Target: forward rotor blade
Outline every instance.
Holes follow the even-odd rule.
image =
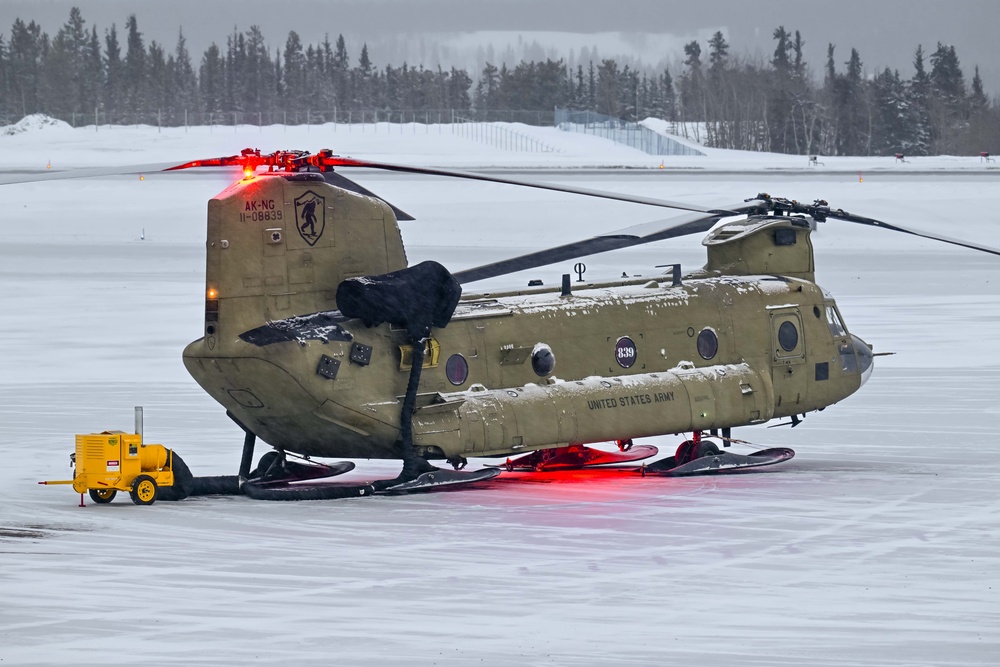
[[[731,210],[709,209],[684,203],[660,199],[564,185],[496,176],[474,172],[417,167],[368,161],[336,156],[327,156],[322,159],[324,166],[356,167],[369,168],[400,172],[440,176],[506,184],[628,202],[695,212],[725,215],[737,215]]]
[[[1000,256],[1000,250],[948,237],[910,229],[875,219],[853,214],[841,209],[831,209],[825,200],[817,200],[811,205],[804,204],[790,199],[772,197],[765,193],[759,193],[756,198],[767,211],[798,213],[809,215],[818,222],[822,222],[828,219],[833,219],[887,229],[987,253]]]
[[[0,174],[0,185],[84,178],[121,175],[146,174],[164,171],[177,164],[174,162],[169,162],[119,167],[108,167],[88,168],[59,171],[9,173]]]
[[[648,243],[708,231],[722,218],[740,214],[738,210],[748,211],[756,208],[761,202],[743,203],[727,210],[725,215],[716,212],[708,215],[687,215],[645,223],[588,239],[453,273],[457,280],[464,284],[577,258]]]
[[[948,237],[910,229],[878,220],[848,213],[842,210],[827,212],[826,217],[854,223],[877,227],[921,237],[1000,256],[1000,249],[983,246]]]

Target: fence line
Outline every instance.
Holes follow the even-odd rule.
[[[610,140],[645,152],[652,155],[705,155],[701,151],[666,136],[662,135],[636,123],[589,111],[576,111],[557,108],[555,112],[555,124],[561,130],[589,134]]]
[[[254,125],[258,126],[281,125],[292,126],[334,123],[340,124],[395,123],[452,124],[461,116],[464,122],[516,122],[536,126],[553,126],[553,116],[551,112],[535,110],[480,110],[458,109],[394,110],[376,109],[335,109],[226,111],[198,112],[187,110],[163,110],[140,112],[107,112],[99,108],[89,113],[71,112],[61,113],[39,112],[77,127],[130,126],[142,125],[166,127]],[[0,114],[0,126],[15,124],[22,115]]]
[[[557,149],[528,135],[509,128],[491,123],[473,121],[469,119],[456,116],[451,126],[451,133],[504,150],[523,152],[559,152]]]

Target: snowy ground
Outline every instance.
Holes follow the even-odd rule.
[[[237,469],[242,435],[183,371],[179,351],[201,331],[205,202],[228,183],[225,174],[125,177],[2,186],[5,208],[0,230],[0,664],[272,664],[411,664],[992,665],[1000,661],[1000,471],[992,464],[1000,414],[1000,258],[844,223],[826,223],[815,236],[818,281],[835,295],[850,329],[892,357],[877,357],[874,376],[858,394],[791,429],[740,428],[736,436],[762,444],[794,446],[798,457],[774,472],[684,480],[647,479],[615,471],[526,476],[505,474],[484,488],[419,496],[273,504],[241,498],[202,498],[138,509],[126,500],[79,509],[71,489],[34,484],[68,475],[73,433],[132,426],[132,405],[145,405],[147,439],[176,447],[197,474],[229,474]],[[267,128],[165,130],[104,127],[0,136],[0,170],[160,162],[234,153],[246,145],[274,148],[328,146],[359,157],[459,167],[561,168],[528,177],[714,205],[768,192],[808,201],[820,196],[849,211],[999,247],[998,174],[969,158],[926,158],[923,165],[845,158],[839,167],[807,168],[798,157],[719,153],[685,159],[689,170],[572,170],[581,167],[658,167],[658,160],[594,139],[529,128],[563,151],[547,155],[505,151],[431,129],[395,134]],[[360,171],[353,177],[418,218],[403,228],[411,263],[433,257],[456,269],[666,216],[662,210],[508,187]],[[587,258],[588,278],[654,272],[657,264],[701,265],[705,253],[695,238]],[[520,285],[537,276],[552,284],[570,267],[556,266],[505,280]],[[358,462],[366,475],[396,472],[391,462]],[[648,440],[670,452],[676,438]]]

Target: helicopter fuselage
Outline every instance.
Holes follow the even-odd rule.
[[[412,431],[418,452],[428,458],[507,455],[551,447],[747,425],[822,409],[856,392],[871,370],[871,348],[846,331],[832,298],[813,282],[809,226],[786,217],[739,222],[706,238],[710,258],[705,270],[676,283],[665,277],[576,286],[570,293],[544,288],[509,293],[464,295],[447,327],[434,329],[427,343]],[[197,382],[254,434],[275,447],[312,457],[399,458],[400,409],[410,370],[410,339],[405,329],[345,318],[336,310],[335,289],[346,278],[387,273],[406,266],[396,220],[384,202],[331,187],[315,174],[249,177],[209,203],[206,335],[185,348],[184,363]]]

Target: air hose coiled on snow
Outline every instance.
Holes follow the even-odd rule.
[[[165,501],[179,501],[191,496],[218,495],[244,495],[259,500],[314,500],[337,499],[374,495],[375,487],[369,484],[357,485],[317,486],[293,486],[273,487],[260,484],[256,477],[256,471],[251,475],[251,479],[241,484],[238,475],[195,477],[178,453],[174,452],[172,456],[174,477],[174,485],[170,487],[160,487],[157,492],[157,499]]]

